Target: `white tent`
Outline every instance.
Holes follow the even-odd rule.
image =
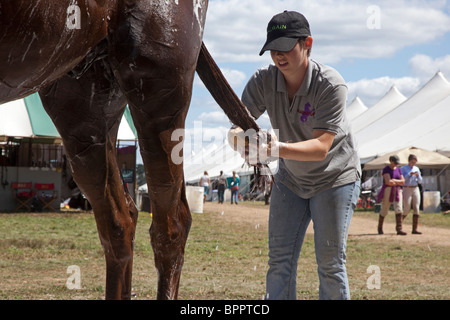
[[[40,100],[36,93],[23,99],[16,100],[0,105],[0,136],[21,137],[59,137],[59,135],[51,120],[44,110]]]
[[[368,110],[368,109],[364,104],[359,97],[355,97],[355,98],[347,107],[347,115],[348,117],[351,121]]]
[[[361,146],[359,150],[362,155],[369,155],[375,151],[379,154],[383,152],[389,152],[405,145],[413,145],[430,150],[442,150],[450,148],[450,114],[450,95],[435,105],[428,108],[421,114],[407,122],[399,125],[370,143],[366,143]]]
[[[409,147],[387,153],[382,156],[368,162],[364,166],[364,170],[375,170],[384,168],[387,165],[389,165],[389,157],[396,154],[399,158],[401,166],[408,164],[408,158],[410,154],[416,155],[418,159],[417,166],[422,169],[426,168],[430,168],[443,169],[450,165],[450,158],[449,158],[438,153],[415,147]]]
[[[205,171],[207,171],[210,177],[219,176],[221,170],[226,174],[231,174],[233,170],[238,173],[253,172],[253,166],[249,166],[241,157],[239,153],[233,150],[229,145],[226,139],[218,146],[214,144],[210,145],[199,153],[193,156],[185,157],[184,164],[185,180],[188,182],[198,181]],[[277,167],[277,162],[272,162],[269,166],[273,173]]]
[[[46,137],[61,138],[50,118],[45,111],[38,94],[34,93],[32,95],[0,105],[0,136],[8,137]],[[118,136],[118,140],[135,140],[137,135],[127,107],[119,127]]]
[[[395,86],[392,86],[390,90],[386,94],[384,97],[366,111],[362,113],[352,120],[352,124],[353,132],[358,132],[370,124],[374,122],[384,116],[390,112],[402,103],[407,99]]]
[[[132,119],[131,114],[128,108],[126,108],[121,120],[118,131],[117,138],[119,140],[126,140],[130,141],[138,139],[137,138],[137,132]]]
[[[440,121],[440,124],[433,127],[428,126],[428,131],[416,138],[415,142],[417,146],[422,146],[430,149],[431,150],[435,150],[444,155],[450,157],[449,135],[450,131],[450,121],[449,117],[448,112],[445,118],[447,122]],[[447,103],[447,112],[449,107],[450,99],[446,99]],[[443,118],[438,120],[444,120],[444,116]],[[433,126],[433,123],[429,124],[429,125]]]
[[[430,81],[411,97],[382,117],[355,133],[360,156],[363,161],[382,155],[389,152],[413,145],[434,151],[441,149],[450,149],[450,138],[445,138],[444,129],[440,128],[446,126],[450,120],[450,107],[449,103],[450,87],[450,82],[447,81],[442,73],[438,72]],[[447,131],[446,136],[449,136]]]
[[[206,170],[211,178],[219,176],[221,170],[227,176],[231,176],[231,172],[235,171],[241,176],[247,173],[253,173],[254,169],[253,166],[249,166],[241,157],[239,153],[233,150],[229,145],[227,139],[224,139],[220,145],[214,143],[210,144],[195,154],[185,155],[183,161],[185,180],[188,183],[197,183]],[[269,164],[269,168],[274,175],[278,167],[278,162],[274,161]],[[147,192],[148,186],[145,184],[139,187],[139,191],[143,193]]]

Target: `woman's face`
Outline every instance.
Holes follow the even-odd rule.
[[[390,166],[391,168],[395,168],[397,165],[397,163],[393,162],[395,161],[390,160]]]
[[[298,41],[292,50],[288,52],[276,51],[271,51],[271,57],[273,61],[276,66],[284,75],[289,74],[295,73],[299,71],[304,67],[306,62],[308,58],[307,53],[312,44],[312,38],[309,36],[302,47]]]

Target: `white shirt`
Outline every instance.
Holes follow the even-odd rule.
[[[209,186],[209,181],[208,183],[209,177],[210,176],[204,175],[203,175],[200,180],[200,186],[206,187],[204,186]]]

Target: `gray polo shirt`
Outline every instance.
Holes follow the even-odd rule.
[[[266,110],[273,129],[279,129],[278,138],[280,142],[297,142],[312,139],[314,129],[320,129],[337,133],[325,161],[299,161],[280,159],[279,168],[276,178],[301,197],[309,198],[324,190],[354,182],[360,179],[361,174],[360,161],[356,149],[349,121],[346,114],[347,87],[344,80],[337,71],[329,67],[309,59],[309,64],[305,77],[301,86],[290,104],[283,74],[273,65],[260,69],[253,75],[247,84],[242,96],[242,101],[257,120]]]

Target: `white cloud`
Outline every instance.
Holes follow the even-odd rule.
[[[244,85],[247,79],[247,75],[244,72],[227,68],[220,69],[231,86],[232,87],[240,87]]]
[[[242,71],[228,68],[221,68],[221,71],[228,82],[232,88],[236,88],[241,87],[245,84],[248,78],[246,74]],[[197,74],[195,74],[195,80],[194,84],[197,86],[204,87],[203,83],[199,78]]]
[[[205,32],[205,42],[215,59],[220,62],[258,62],[269,57],[260,58],[258,54],[265,40],[265,30],[268,22],[273,15],[286,9],[299,11],[305,14],[310,23],[314,40],[313,55],[318,61],[327,64],[336,63],[344,59],[390,57],[395,53],[405,47],[418,44],[423,45],[436,39],[450,30],[450,17],[445,12],[446,1],[389,1],[385,0],[359,1],[327,0],[308,1],[290,0],[254,0],[250,1],[232,0],[214,0],[209,3]],[[379,25],[373,28],[373,21],[379,21]],[[369,10],[374,6],[380,10],[376,11]],[[378,20],[374,20],[374,15],[379,13]]]
[[[204,112],[200,114],[196,119],[202,122],[204,127],[209,127],[230,126],[230,121],[226,115],[223,111],[215,111],[211,112]]]
[[[237,62],[254,62],[260,60],[258,53],[264,42],[265,34],[265,30],[268,22],[275,12],[273,6],[269,1],[261,0],[244,1],[240,0],[216,0],[209,3],[204,36],[204,40],[213,57],[218,61]]]
[[[394,84],[400,92],[407,97],[411,96],[414,93],[421,87],[421,83],[419,79],[414,77],[390,78],[392,77],[380,77],[373,79],[360,79],[362,80],[347,83],[349,103],[352,101],[355,96],[358,96],[367,107],[374,105],[377,102],[386,94]]]
[[[426,55],[418,54],[409,60],[409,65],[414,75],[418,77],[423,81],[425,81],[432,77],[437,71],[441,71],[450,81],[450,55],[448,55],[434,59]]]
[[[450,80],[450,55],[433,59],[429,56],[422,54],[417,54],[408,61],[412,76],[396,78],[388,77],[382,77],[371,79],[364,78],[357,81],[351,81],[347,83],[348,89],[348,97],[349,103],[357,96],[362,100],[365,105],[369,107],[374,104],[385,95],[394,84],[400,92],[407,97],[409,97],[417,91],[439,71],[441,71],[448,80]]]

